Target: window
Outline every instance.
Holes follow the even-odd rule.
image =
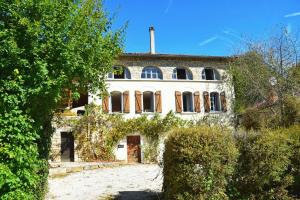
[[[111,92],[111,111],[114,112],[122,112],[122,93],[120,92],[114,91],[116,92]]]
[[[215,92],[211,93],[210,94],[210,110],[213,111],[220,111],[220,103],[219,94]]]
[[[154,97],[153,92],[143,92],[143,112],[154,112]]]
[[[193,78],[192,73],[188,70],[184,68],[175,68],[173,71],[172,78],[175,79],[188,80],[192,80]]]
[[[202,72],[202,79],[207,80],[220,80],[220,76],[217,70],[210,68],[205,68]]]
[[[144,79],[163,79],[162,73],[160,69],[156,67],[145,67],[142,71],[141,78]]]
[[[131,79],[131,75],[129,70],[127,68],[120,66],[117,66],[113,67],[113,72],[111,72],[108,74],[108,78],[111,79]]]
[[[193,100],[192,96],[193,97],[191,92],[183,92],[182,95],[183,108],[183,112],[193,112]]]

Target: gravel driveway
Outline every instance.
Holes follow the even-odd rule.
[[[162,169],[155,165],[148,165],[139,164],[135,165],[127,165],[114,168],[107,168],[85,171],[74,173],[65,177],[49,179],[49,192],[46,199],[49,200],[94,200],[109,199],[108,196],[112,195],[118,197],[115,199],[128,200],[152,200],[159,199],[158,195],[161,191],[162,183]]]

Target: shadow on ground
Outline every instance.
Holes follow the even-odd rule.
[[[120,191],[118,195],[114,197],[114,200],[160,200],[162,199],[161,194],[162,193],[159,193],[151,191]]]

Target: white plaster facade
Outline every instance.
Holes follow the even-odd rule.
[[[128,92],[129,98],[129,112],[123,113],[123,96],[122,99],[122,108],[120,113],[127,119],[141,116],[142,115],[153,116],[155,112],[146,112],[136,113],[135,91],[139,91],[142,93],[148,91],[155,92],[160,91],[161,109],[160,115],[165,116],[168,112],[173,111],[176,115],[186,120],[200,120],[206,116],[212,116],[218,119],[218,123],[225,124],[231,123],[232,115],[232,101],[234,97],[233,90],[226,80],[229,57],[195,56],[160,54],[132,54],[128,53],[120,56],[116,66],[122,66],[129,70],[131,79],[107,79],[107,89],[109,93],[116,91],[121,92]],[[186,92],[193,94],[197,91],[200,95],[200,111],[195,111],[194,98],[192,103],[193,107],[193,112],[176,112],[176,100],[175,93],[176,91],[181,93]],[[221,94],[223,91],[226,99],[226,113],[221,110],[205,112],[204,92]],[[116,160],[128,161],[127,144],[127,138],[123,138],[116,147],[114,151]],[[144,68],[150,66],[160,69],[162,75],[162,79],[142,79],[141,75]],[[52,151],[59,154],[60,149],[60,138],[61,132],[71,131],[71,127],[65,127],[56,130],[53,137]],[[172,75],[175,68],[184,68],[192,74],[192,80],[173,79]],[[215,69],[220,76],[220,80],[206,80],[202,78],[202,73],[204,69]],[[93,103],[101,106],[103,101],[98,95],[93,94],[89,94],[88,99],[88,103]],[[142,150],[146,139],[141,136],[140,146]],[[111,97],[108,97],[109,106],[108,113],[111,113]],[[75,150],[74,161],[80,161]],[[143,150],[141,152],[141,162],[143,162]],[[72,109],[75,113],[79,108]],[[55,161],[60,161],[59,156]],[[159,147],[163,150],[163,144]]]
[[[139,91],[142,93],[148,91],[155,93],[157,91],[161,91],[161,102],[162,108],[160,115],[164,116],[171,111],[183,119],[188,120],[200,120],[205,116],[213,116],[219,120],[219,123],[228,124],[232,117],[232,100],[234,96],[233,90],[226,81],[227,76],[226,71],[229,58],[221,57],[211,57],[191,56],[191,60],[189,60],[189,56],[157,54],[125,54],[123,58],[122,56],[116,66],[126,67],[130,71],[131,79],[107,79],[107,89],[109,93],[117,91],[122,93],[129,90],[129,103],[130,111],[126,113],[120,112],[126,119],[137,117],[144,115],[153,116],[156,112],[147,112],[137,113],[135,109],[135,91]],[[183,92],[200,93],[200,112],[176,112],[175,91]],[[203,92],[215,92],[219,94],[224,91],[226,95],[226,100],[227,112],[215,111],[205,112]],[[142,71],[144,68],[149,66],[159,68],[162,73],[163,77],[162,79],[145,79],[141,78]],[[193,80],[181,80],[173,79],[172,76],[173,70],[178,67],[184,68],[192,73]],[[127,160],[127,145],[126,138],[125,138],[118,144],[124,147],[122,148],[115,147],[115,155],[117,160]],[[202,71],[206,68],[214,69],[220,74],[220,80],[206,80],[202,78]],[[102,100],[99,96],[90,94],[89,97],[89,103],[93,103],[97,105],[102,105]],[[112,113],[111,103],[111,97],[109,97],[109,109],[108,113]],[[141,136],[141,145],[143,145],[143,139]],[[163,149],[163,144],[159,146]]]

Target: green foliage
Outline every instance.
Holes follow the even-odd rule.
[[[257,103],[261,102],[267,98],[269,89],[271,85],[270,86],[269,80],[272,75],[272,71],[266,67],[262,55],[255,51],[250,51],[245,54],[240,56],[233,60],[230,64],[230,69],[228,72],[232,75],[233,79],[232,78],[232,83],[234,87],[235,95],[235,102],[234,106],[235,112],[240,113],[244,111],[244,109]]]
[[[277,106],[275,106],[270,109],[269,107],[265,108],[246,108],[242,115],[241,113],[240,121],[240,125],[247,130],[259,130],[264,128],[268,128],[275,129],[280,127],[283,125],[286,127],[297,124],[299,124],[300,120],[300,100],[298,97],[290,96],[286,96],[283,100],[284,110],[283,115],[281,121],[280,114],[280,108]]]
[[[72,120],[71,124],[74,128],[73,133],[78,144],[76,149],[80,157],[85,161],[104,160],[113,160],[114,156],[113,151],[116,146],[126,135],[135,134],[140,134],[146,138],[146,143],[143,150],[146,162],[157,162],[158,150],[159,141],[163,138],[166,132],[173,128],[179,127],[184,125],[185,121],[177,117],[171,112],[162,118],[161,116],[157,114],[150,118],[144,115],[136,118],[129,119],[125,119],[120,115],[116,115],[106,114],[102,112],[100,107],[93,105],[88,105],[84,116],[77,120]]]
[[[92,0],[80,1],[76,4],[71,1],[26,0],[22,1],[16,0],[0,1],[0,142],[0,199],[43,199],[48,170],[47,165],[52,131],[51,122],[53,114],[63,96],[63,90],[68,87],[74,91],[74,97],[79,90],[86,89],[91,92],[105,90],[104,76],[110,71],[115,59],[121,51],[123,29],[112,32],[111,27],[112,22],[103,8],[101,1]]]
[[[300,51],[300,44],[297,36],[287,31],[286,27],[280,27],[280,31],[273,31],[273,34],[266,40],[257,42],[249,41],[245,43],[244,49],[242,54],[234,58],[230,64],[230,68],[229,73],[232,78],[232,85],[234,86],[235,94],[234,110],[238,116],[244,113],[246,109],[256,107],[273,112],[272,115],[276,115],[273,119],[265,124],[267,127],[286,127],[294,123],[293,116],[291,112],[291,105],[290,96],[292,96],[299,93],[299,77],[299,66],[297,66],[297,58]]]
[[[214,127],[208,127],[202,126],[195,128],[184,128],[173,130],[170,134],[165,143],[164,161],[163,176],[164,174],[163,189],[165,199],[191,200],[195,199],[209,199],[213,200],[218,199],[227,199],[226,190],[227,181],[233,173],[238,154],[237,148],[235,146],[233,137],[230,135],[229,131]]]
[[[280,132],[276,132],[268,130],[264,130],[259,133],[249,132],[251,133],[241,134],[237,136],[237,144],[240,154],[238,164],[234,175],[231,182],[229,191],[235,191],[235,193],[231,193],[233,199],[291,199],[288,193],[288,188],[293,184],[293,178],[290,173],[288,173],[291,155],[293,150],[290,146],[288,137]]]
[[[289,172],[293,177],[294,182],[293,183],[289,189],[290,193],[294,195],[297,195],[297,197],[300,197],[300,189],[299,191],[300,185],[300,125],[295,125],[285,129],[281,129],[277,131],[277,134],[283,134],[287,135],[290,140],[290,144],[289,145],[292,150],[292,153],[290,167],[289,166],[290,172]]]
[[[285,126],[288,126],[296,124],[300,124],[300,98],[298,97],[292,96],[288,96],[284,99],[283,104],[285,109],[284,110],[284,117],[283,119]]]

